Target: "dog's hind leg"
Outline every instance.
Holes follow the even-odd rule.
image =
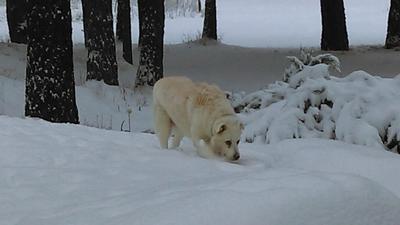
[[[159,139],[160,145],[161,148],[166,149],[168,148],[168,140],[171,132],[172,122],[170,118],[164,109],[157,103],[155,103],[153,108],[154,112],[154,119],[155,131]]]
[[[173,139],[172,144],[172,148],[178,148],[183,137],[184,136],[182,132],[175,126],[173,129],[174,136]]]

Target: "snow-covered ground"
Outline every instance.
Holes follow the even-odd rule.
[[[105,129],[111,129],[121,131],[148,131],[152,129],[152,125],[151,121],[152,115],[150,106],[151,104],[150,90],[145,90],[141,93],[139,92],[135,93],[130,89],[105,85],[103,82],[94,81],[90,81],[81,86],[76,86],[76,96],[79,113],[80,123],[83,125]],[[0,76],[0,115],[7,115],[17,117],[24,117],[25,97],[25,85],[24,81],[16,80]]]
[[[241,143],[241,158],[238,164],[200,158],[189,141],[185,140],[181,151],[159,149],[155,135],[140,133],[152,128],[150,90],[132,91],[131,86],[134,76],[134,67],[123,63],[119,64],[121,87],[111,87],[95,81],[85,82],[84,75],[85,51],[75,45],[75,66],[77,86],[77,102],[82,125],[52,124],[36,119],[22,119],[24,103],[24,70],[25,60],[24,45],[1,44],[0,109],[0,114],[12,116],[0,116],[0,153],[4,156],[0,160],[0,225],[28,225],[57,224],[61,225],[114,224],[125,225],[178,224],[281,225],[346,225],[397,225],[400,220],[400,182],[397,178],[400,167],[400,157],[379,147],[358,146],[335,141],[316,139],[287,140],[268,145]],[[223,51],[229,51],[235,47],[222,45],[212,46],[180,45],[167,47],[167,53],[173,60],[187,54],[188,58],[185,62],[188,71],[196,51]],[[227,65],[217,67],[224,70],[220,77],[228,89],[235,85],[229,76]],[[128,129],[128,108],[133,110],[131,126],[134,133],[119,132],[122,121],[124,130]],[[205,75],[196,78],[208,81],[213,80],[207,72],[213,69],[206,67],[196,69]],[[241,76],[237,88],[246,83],[246,76]],[[181,51],[181,56],[173,55],[173,51]],[[88,128],[92,126],[105,129]],[[250,56],[250,49],[245,49]],[[368,51],[359,53],[366,55]]]
[[[223,43],[251,47],[314,47],[319,46],[320,41],[321,27],[320,9],[319,0],[236,0],[217,0],[218,14],[218,30]],[[349,40],[351,45],[383,45],[385,38],[390,0],[349,0],[345,2]],[[185,17],[167,17],[165,28],[165,42],[170,45],[198,38],[202,29],[203,19],[199,14],[190,14]],[[83,43],[80,1],[73,1],[72,7],[74,18],[73,28],[74,32],[74,43]],[[0,8],[0,40],[8,40],[8,31],[5,14],[5,8],[3,4]],[[132,6],[133,21],[132,25],[133,39],[137,44],[138,31],[137,8]]]
[[[135,93],[132,89],[135,80],[134,68],[119,58],[119,76],[120,86],[118,87],[105,85],[103,82],[93,81],[86,82],[86,52],[83,47],[75,49],[75,74],[77,103],[79,111],[80,123],[84,125],[106,129],[121,130],[129,130],[129,116],[131,120],[131,131],[146,131],[152,128],[151,119],[152,115],[150,107],[151,103],[151,90],[137,90]],[[25,95],[25,86],[26,46],[12,44],[0,43],[0,115],[6,115],[20,117],[24,117]],[[127,112],[131,110],[131,115]]]
[[[102,224],[113,225],[187,224],[250,225],[322,225],[397,225],[400,220],[400,182],[397,178],[400,170],[400,158],[396,155],[385,151],[325,140],[291,140],[272,145],[240,144],[242,158],[237,164],[214,160],[207,160],[197,156],[188,141],[184,143],[182,151],[160,150],[154,135],[101,130],[78,125],[51,124],[40,120],[12,118],[0,115],[0,147],[2,156],[0,160],[0,225],[41,225],[45,224],[74,225]]]

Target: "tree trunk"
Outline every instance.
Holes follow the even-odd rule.
[[[124,23],[124,12],[125,14],[124,9],[126,1],[127,0],[116,0],[117,2],[117,15],[116,32],[116,36],[117,40],[123,41],[122,40],[122,35]],[[130,3],[130,0],[127,2]],[[129,5],[130,7],[130,4]]]
[[[82,11],[83,19],[82,17],[83,23],[83,28],[84,38],[84,42],[86,49],[88,46],[88,34],[87,36],[88,30],[88,23],[87,18],[89,18],[88,11],[86,8],[87,3],[85,3],[89,0],[81,0],[82,6]]]
[[[113,85],[118,85],[118,70],[116,58],[116,53],[115,40],[113,28],[112,1],[110,0],[85,0],[84,15],[86,24],[87,48],[88,52],[87,71],[87,80],[103,80],[106,84]]]
[[[32,0],[28,0],[27,10],[30,12],[27,19],[27,29],[28,39],[27,54],[25,116],[38,117],[53,122],[60,122],[79,123],[78,114],[75,98],[75,91],[73,67],[72,34],[70,0],[48,0],[44,1]]]
[[[21,43],[26,44],[27,42],[27,35],[26,31],[27,27],[27,20],[26,16],[27,12],[27,0],[6,0],[6,8],[7,18],[9,30],[9,34],[11,42],[17,43]]]
[[[138,46],[140,49],[141,43],[142,34],[144,19],[142,11],[144,10],[139,10],[142,8],[141,4],[142,6],[142,2],[141,0],[137,0],[138,14],[139,31]]]
[[[390,9],[388,23],[387,35],[386,40],[385,47],[389,49],[391,48],[400,47],[400,0],[391,0],[391,4]]]
[[[217,40],[217,25],[216,6],[216,0],[206,0],[205,3],[205,15],[203,28],[203,32],[202,37],[205,38],[210,39]]]
[[[320,0],[321,6],[322,23],[322,27],[321,50],[349,50],[348,38],[346,24],[345,12],[343,0]]]
[[[201,0],[198,0],[198,2],[197,7],[198,5],[197,9],[198,7],[198,12],[201,13],[202,9],[201,4]]]
[[[123,47],[123,57],[128,63],[133,64],[132,47],[131,26],[131,17],[130,13],[131,9],[130,4],[130,0],[118,0],[117,26],[117,39],[121,41],[122,41]]]
[[[165,18],[164,5],[164,0],[138,0],[139,14],[139,21],[140,35],[139,39],[140,59],[135,85],[136,87],[146,85],[153,86],[155,82],[163,77],[163,64],[164,22]]]

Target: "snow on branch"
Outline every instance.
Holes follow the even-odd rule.
[[[349,143],[370,146],[377,146],[388,149],[399,149],[400,133],[400,78],[389,79],[371,75],[363,71],[356,71],[343,78],[334,77],[330,75],[330,70],[340,71],[340,62],[338,58],[330,54],[313,56],[309,53],[302,52],[299,58],[293,56],[289,57],[290,65],[284,72],[283,81],[278,81],[269,85],[264,89],[246,95],[242,94],[234,96],[232,103],[235,109],[240,115],[246,125],[244,132],[243,139],[248,142],[274,143],[285,139],[298,138],[320,138],[340,140]]]

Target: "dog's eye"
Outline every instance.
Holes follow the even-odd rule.
[[[232,142],[228,140],[229,141],[225,141],[225,144],[229,147],[231,147],[232,143]]]
[[[237,146],[239,144],[240,140],[238,140],[237,142]]]

